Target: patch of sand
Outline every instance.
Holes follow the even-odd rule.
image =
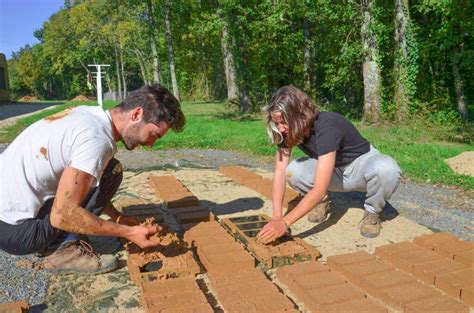
[[[474,151],[466,151],[456,156],[446,160],[451,169],[457,173],[467,175],[474,176]]]

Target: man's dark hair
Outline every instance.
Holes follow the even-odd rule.
[[[185,117],[181,110],[180,103],[169,90],[159,84],[155,84],[148,86],[144,86],[134,91],[129,93],[125,100],[116,106],[122,112],[127,112],[136,108],[139,107],[143,108],[144,113],[143,118],[144,122],[153,123],[157,125],[161,122],[166,122],[174,132],[180,132],[183,130],[185,123]]]

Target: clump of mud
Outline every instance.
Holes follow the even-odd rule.
[[[173,232],[167,227],[162,227],[164,229],[148,238],[158,246],[143,249],[137,246],[136,244],[129,242],[124,245],[126,250],[129,252],[132,257],[135,264],[139,266],[144,266],[144,265],[154,261],[161,260],[186,253],[188,249],[183,241]],[[155,218],[152,217],[147,219],[139,225],[150,227],[151,226],[157,225]]]

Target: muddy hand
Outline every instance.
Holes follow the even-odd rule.
[[[286,233],[286,229],[284,221],[281,219],[274,219],[271,221],[266,225],[264,227],[257,235],[257,242],[265,244],[267,244],[277,239]]]
[[[138,245],[141,248],[146,248],[156,246],[157,244],[149,239],[149,237],[153,235],[162,230],[162,227],[155,225],[153,226],[132,226],[132,234],[127,237],[127,239]]]

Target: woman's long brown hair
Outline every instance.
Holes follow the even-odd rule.
[[[318,113],[314,103],[310,97],[303,91],[293,86],[285,86],[278,89],[273,95],[269,103],[262,109],[267,123],[267,132],[271,140],[272,144],[279,144],[284,142],[287,147],[294,147],[301,143],[309,134]],[[284,121],[288,124],[289,129],[288,134],[285,138],[278,130],[271,117],[271,113],[281,113]]]

